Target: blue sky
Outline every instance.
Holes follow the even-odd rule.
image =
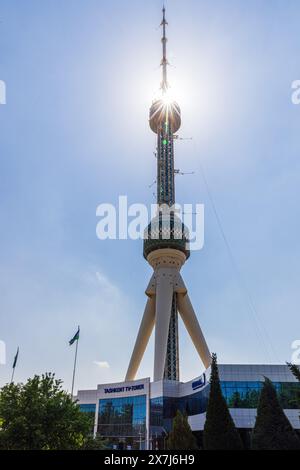
[[[148,110],[159,83],[161,1],[38,0],[0,0],[0,77],[7,85],[7,104],[0,107],[0,218],[0,338],[7,345],[7,366],[0,366],[0,386],[10,379],[12,361],[18,344],[21,351],[15,379],[21,381],[36,373],[53,370],[70,389],[74,349],[67,345],[79,323],[81,328],[76,388],[95,388],[97,383],[123,380],[145,303],[144,291],[152,270],[142,258],[142,243],[138,241],[99,241],[96,237],[96,207],[103,202],[116,203],[119,195],[127,195],[129,202],[153,203],[152,190],[147,187],[155,178],[155,137],[148,127]],[[202,251],[194,252],[182,272],[210,348],[218,353],[219,362],[247,363],[282,362],[291,358],[291,343],[300,337],[300,255],[299,248],[300,142],[299,135],[300,107],[291,103],[291,82],[300,78],[299,2],[295,0],[167,0],[167,10],[170,66],[170,81],[182,110],[181,136],[194,139],[176,142],[176,166],[184,171],[196,171],[194,176],[176,177],[178,203],[205,203],[205,245]],[[181,379],[186,380],[200,374],[202,366],[182,325],[180,329]],[[201,173],[202,164],[217,210],[241,276],[237,278],[214,216]],[[153,337],[139,372],[140,377],[152,375]],[[258,313],[256,321],[241,283],[246,285]],[[101,368],[96,362],[108,361],[109,368]]]

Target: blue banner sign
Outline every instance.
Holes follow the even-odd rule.
[[[192,389],[195,390],[204,387],[206,384],[206,377],[205,372],[200,378],[192,383]]]

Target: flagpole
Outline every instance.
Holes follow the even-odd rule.
[[[78,343],[79,339],[78,337],[76,340],[76,343],[75,356],[74,363],[73,374],[72,381],[72,385],[71,396],[73,397],[74,386],[75,378],[75,374],[77,362]],[[79,331],[79,327],[78,325],[78,329]]]
[[[19,348],[18,346],[17,352],[14,359],[12,371],[11,382],[9,383],[13,383],[14,376],[15,370],[17,363],[19,352]]]

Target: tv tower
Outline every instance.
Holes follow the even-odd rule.
[[[154,270],[152,277],[145,292],[148,298],[126,376],[126,381],[134,380],[153,329],[155,325],[154,380],[179,380],[178,314],[179,312],[205,368],[209,367],[211,360],[211,356],[207,345],[191,303],[188,292],[180,273],[181,268],[190,255],[188,239],[188,230],[174,211],[175,197],[174,141],[174,134],[179,130],[181,123],[181,113],[179,105],[170,98],[167,74],[168,63],[167,56],[167,46],[165,8],[163,8],[163,18],[161,24],[163,32],[162,41],[162,59],[161,64],[162,70],[161,97],[153,102],[150,111],[149,125],[151,129],[157,136],[157,197],[158,213],[151,221],[145,232],[143,253],[145,258]]]

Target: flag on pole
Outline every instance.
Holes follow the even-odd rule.
[[[14,359],[13,366],[12,368],[15,369],[17,363],[19,352],[19,348],[18,346],[17,352]]]
[[[71,396],[73,397],[74,386],[75,378],[75,374],[77,361],[78,343],[80,332],[80,326],[78,326],[78,329],[76,333],[73,337],[69,342],[70,347],[76,341],[75,355],[74,362],[73,372],[72,383]]]
[[[14,358],[13,367],[12,365],[12,370],[11,383],[13,383],[15,370],[17,364],[19,352],[19,346],[16,353],[16,354]]]
[[[70,347],[72,345],[73,345],[74,342],[79,339],[80,330],[79,326],[78,329],[76,333],[73,337],[69,342]]]

